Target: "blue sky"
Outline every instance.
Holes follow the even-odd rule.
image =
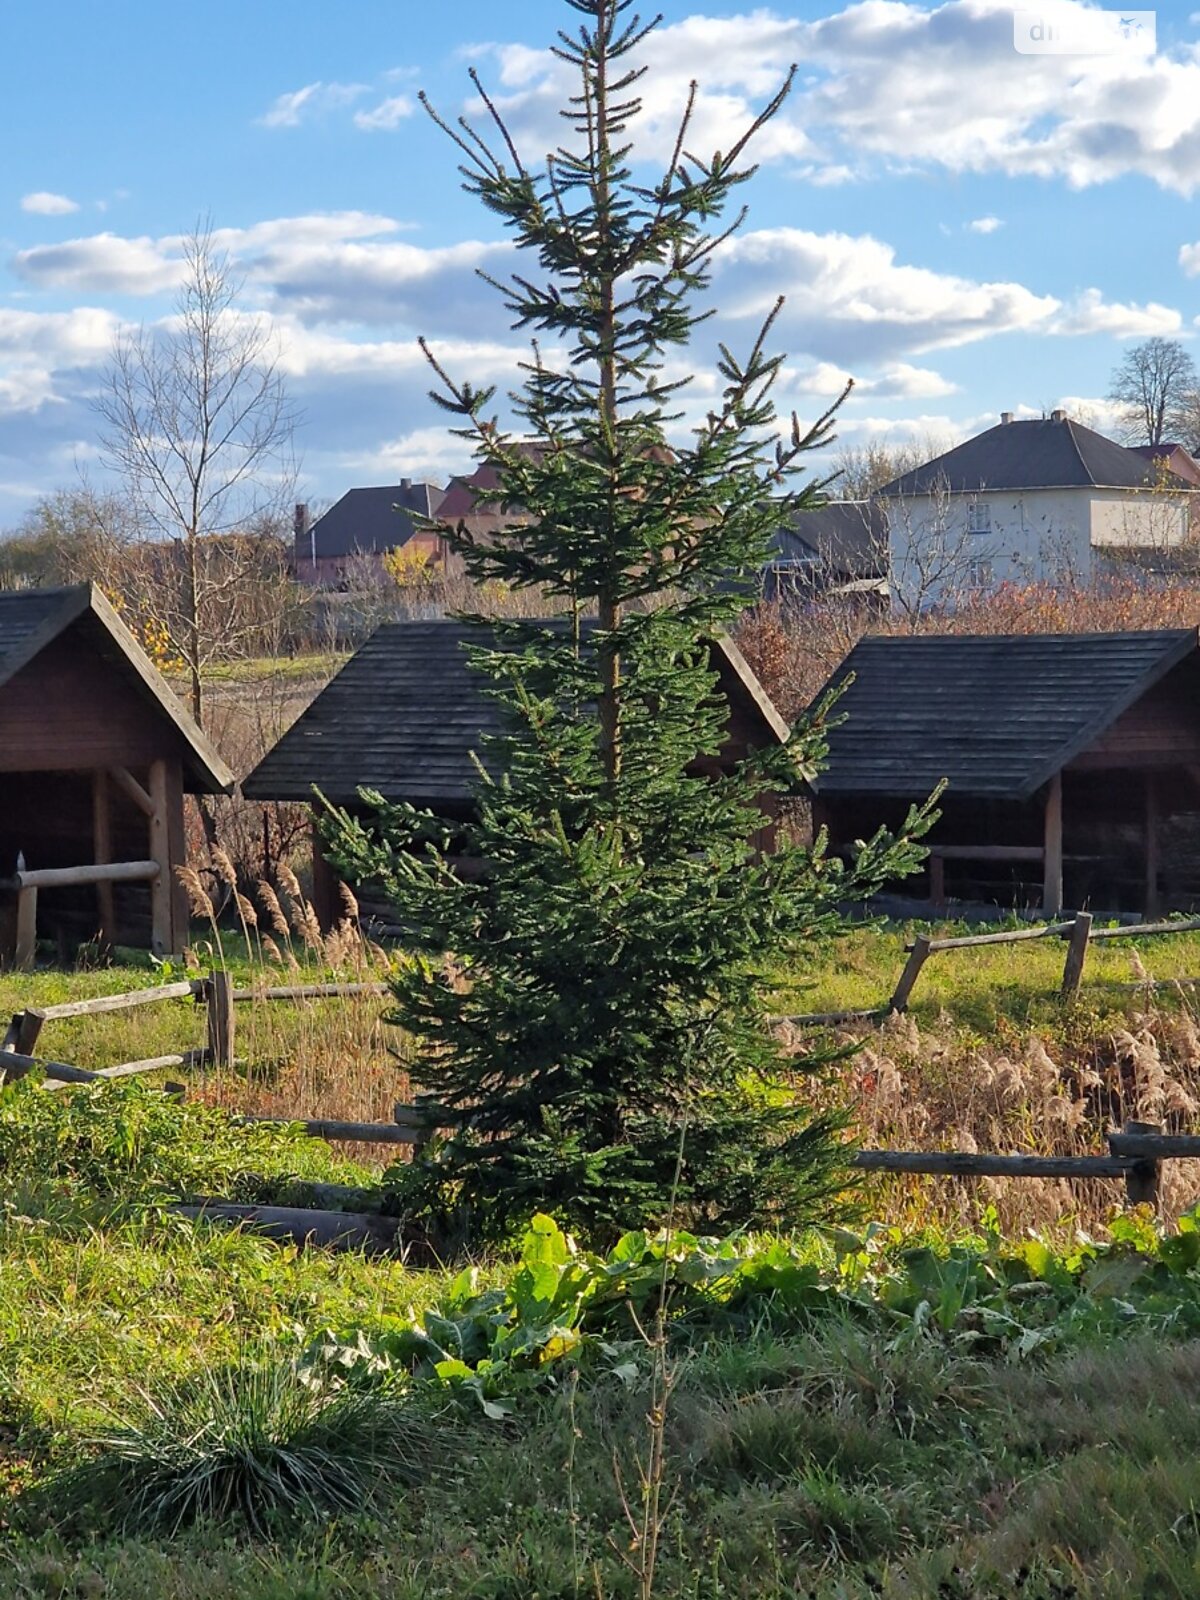
[[[90,401],[118,332],[169,316],[181,234],[207,214],[245,280],[244,307],[273,321],[282,368],[302,413],[303,492],[327,501],[354,484],[449,474],[466,460],[429,401],[414,336],[430,335],[456,372],[503,383],[518,353],[499,306],[474,273],[505,259],[496,224],[459,190],[453,150],[414,104],[422,86],[450,114],[470,105],[470,63],[506,103],[521,144],[534,158],[553,138],[562,85],[544,47],[569,14],[559,0],[522,0],[519,6],[328,0],[212,0],[201,9],[125,0],[115,9],[66,0],[54,6],[4,8],[0,92],[5,181],[0,202],[0,528],[13,526],[40,494],[104,473]],[[1033,415],[1060,403],[1103,428],[1109,373],[1129,341],[1159,333],[1195,344],[1200,317],[1200,21],[1194,1],[1157,7],[1157,53],[1031,57],[1014,51],[1012,9],[985,0],[748,6],[664,0],[665,24],[652,45],[639,150],[655,158],[691,75],[703,88],[697,146],[722,146],[794,59],[799,88],[761,146],[747,229],[719,261],[715,297],[722,314],[693,352],[701,408],[714,335],[746,343],[758,312],[780,291],[789,297],[779,337],[789,356],[785,402],[812,416],[851,373],[859,384],[842,417],[843,443],[911,433],[949,439],[990,424],[1002,409]],[[1088,9],[1074,0],[1048,0],[1043,10],[1074,26]]]

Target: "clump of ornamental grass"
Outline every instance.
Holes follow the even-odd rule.
[[[421,1482],[435,1461],[434,1432],[429,1418],[397,1394],[319,1385],[294,1364],[265,1358],[214,1369],[203,1368],[180,1381],[138,1391],[123,1409],[121,1424],[91,1441],[93,1455],[59,1475],[53,1488],[70,1503],[113,1516],[126,1532],[174,1534],[194,1522],[238,1522],[257,1535],[282,1522],[356,1515],[378,1501],[383,1493]]]

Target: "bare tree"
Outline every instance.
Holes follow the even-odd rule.
[[[975,531],[970,515],[960,513],[945,477],[939,477],[927,492],[911,497],[889,497],[886,503],[889,559],[889,583],[893,614],[910,631],[919,631],[923,614],[930,609],[953,610],[974,594],[992,588],[998,547],[990,533]]]
[[[136,523],[126,503],[117,495],[97,492],[84,480],[75,488],[57,490],[39,499],[14,530],[0,536],[0,588],[7,589],[50,586],[95,581],[114,599],[121,591],[120,571],[125,554],[136,538]]]
[[[1130,347],[1122,361],[1113,372],[1108,398],[1121,406],[1124,437],[1127,443],[1158,445],[1171,438],[1174,433],[1188,430],[1190,416],[1193,422],[1200,409],[1197,399],[1200,382],[1193,358],[1179,341],[1155,336]]]
[[[154,581],[152,601],[172,655],[184,665],[194,717],[203,720],[203,668],[226,649],[225,599],[243,588],[241,562],[254,559],[256,541],[244,536],[281,512],[294,495],[295,465],[292,448],[295,420],[278,367],[271,331],[261,318],[239,311],[237,301],[242,285],[228,258],[215,247],[211,226],[203,223],[186,239],[183,250],[184,274],[172,319],[117,337],[105,388],[95,405],[102,422],[106,463],[121,475],[145,528],[158,539],[158,553],[143,565]],[[222,555],[208,555],[217,543],[226,547]]]
[[[829,497],[841,500],[867,500],[896,479],[942,455],[953,446],[954,441],[929,434],[901,441],[873,438],[861,445],[844,447],[834,457],[833,466],[835,475],[829,486]]]

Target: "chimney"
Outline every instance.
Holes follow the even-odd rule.
[[[1051,412],[1050,420],[1055,423],[1063,423],[1068,420],[1066,411],[1062,409],[1056,409]]]
[[[412,479],[407,477],[402,477],[400,481],[400,488],[402,493],[406,494],[411,491],[412,485]]]
[[[1014,415],[1011,411],[1005,411],[1000,414],[1000,424],[1007,425],[1012,423]]]

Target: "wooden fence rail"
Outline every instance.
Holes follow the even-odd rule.
[[[94,1083],[170,1067],[233,1063],[235,1003],[254,999],[332,998],[341,995],[385,995],[387,985],[368,983],[293,985],[264,990],[234,990],[227,973],[215,971],[206,977],[109,996],[30,1009],[15,1015],[0,1046],[0,1083],[37,1071],[47,1088]],[[1130,1203],[1157,1202],[1163,1161],[1200,1159],[1200,1135],[1164,1134],[1160,1125],[1132,1122],[1108,1136],[1109,1153],[1075,1156],[935,1151],[858,1150],[849,1161],[857,1170],[941,1176],[1123,1180]],[[136,1006],[189,998],[206,1007],[208,1040],[202,1049],[119,1064],[94,1072],[34,1055],[34,1047],[44,1023],[57,1019],[102,1014]],[[1089,940],[1100,937],[1137,937],[1200,928],[1200,919],[1093,931],[1091,915],[1083,912],[1069,922],[940,942],[922,934],[909,946],[907,963],[888,1007],[869,1012],[841,1012],[779,1021],[832,1023],[904,1010],[923,965],[938,950],[1057,936],[1068,940],[1063,992],[1072,994],[1079,985]],[[439,1127],[437,1105],[398,1103],[392,1121],[377,1123],[249,1114],[239,1119],[245,1123],[300,1127],[308,1136],[337,1141],[421,1147]],[[179,1085],[168,1085],[169,1093],[181,1094]]]
[[[922,933],[905,946],[907,961],[889,1001],[875,1008],[780,1016],[771,1020],[796,1027],[834,1026],[851,1022],[877,1020],[906,1010],[921,971],[933,955],[946,951],[1056,938],[1066,940],[1068,947],[1059,993],[1065,998],[1073,997],[1081,986],[1088,949],[1096,940],[1133,939],[1200,930],[1200,918],[1126,925],[1110,928],[1094,928],[1092,914],[1080,911],[1070,920],[988,934],[936,938]],[[1192,988],[1200,986],[1200,978],[1172,980],[1150,980],[1121,986],[1130,990],[1165,987]]]
[[[1108,1134],[1109,1153],[1072,1156],[950,1151],[905,1151],[864,1149],[853,1152],[849,1165],[856,1170],[959,1178],[1000,1177],[1021,1179],[1124,1180],[1129,1203],[1158,1203],[1162,1163],[1169,1159],[1200,1159],[1200,1136],[1163,1134],[1159,1124],[1127,1122],[1121,1131]],[[309,1136],[331,1141],[422,1146],[439,1127],[436,1111],[426,1107],[398,1103],[393,1123],[352,1123],[297,1117],[247,1116],[239,1121],[297,1127]]]

